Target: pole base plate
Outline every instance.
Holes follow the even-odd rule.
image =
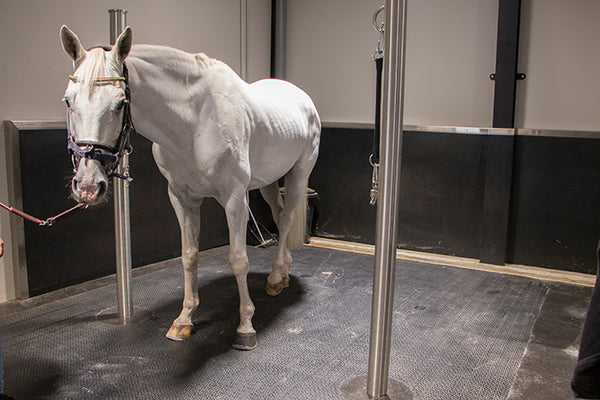
[[[139,307],[133,307],[133,311],[132,315],[127,318],[120,317],[117,307],[112,307],[103,310],[97,313],[95,317],[96,320],[103,323],[113,325],[130,325],[134,324],[150,319],[152,315],[152,311]]]
[[[390,378],[388,380],[388,384],[387,393],[380,397],[372,397],[367,394],[367,375],[361,375],[359,376],[353,376],[346,379],[340,385],[339,390],[344,400],[412,400],[413,396],[412,392],[406,384],[397,380]]]

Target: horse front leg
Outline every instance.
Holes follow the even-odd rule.
[[[192,315],[199,305],[197,267],[199,246],[198,239],[200,228],[200,206],[201,200],[192,206],[188,204],[184,205],[180,198],[169,188],[169,196],[179,222],[181,230],[182,254],[182,261],[184,272],[184,297],[182,310],[178,318],[173,323],[166,335],[167,338],[177,341],[182,341],[192,334],[193,328]]]
[[[237,193],[232,193],[229,198],[223,201],[223,205],[225,209],[228,223],[230,242],[229,261],[230,267],[235,276],[238,288],[240,304],[239,307],[240,323],[236,331],[235,337],[232,346],[237,349],[244,350],[253,350],[257,345],[256,332],[253,327],[251,320],[254,314],[255,307],[250,297],[247,281],[247,276],[249,268],[249,263],[246,248],[246,233],[248,216],[247,199],[247,193],[245,188]]]

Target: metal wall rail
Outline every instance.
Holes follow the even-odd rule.
[[[403,131],[410,132],[418,132],[439,133],[462,134],[498,136],[526,136],[549,137],[575,138],[588,139],[600,139],[600,131],[561,130],[543,129],[519,128],[514,129],[506,128],[478,127],[452,126],[418,125],[403,125]],[[323,128],[344,129],[361,129],[370,130],[374,129],[374,123],[342,122],[323,122]]]
[[[600,139],[600,131],[559,130],[545,129],[518,128],[516,129],[481,127],[447,126],[423,125],[403,125],[403,131],[408,132],[418,132],[441,133],[482,135],[519,136],[554,137],[592,139]],[[67,129],[65,121],[41,121],[15,120],[9,122],[19,130]],[[323,128],[346,129],[374,129],[374,123],[337,122],[323,122]]]

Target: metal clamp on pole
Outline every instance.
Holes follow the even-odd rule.
[[[369,360],[368,375],[348,378],[342,384],[340,389],[345,399],[397,399],[408,400],[413,398],[411,390],[403,383],[389,378],[389,370],[397,240],[400,188],[400,173],[402,150],[403,104],[405,41],[407,0],[385,0],[385,35],[381,119],[382,125],[381,136],[380,185],[377,205],[376,238]]]

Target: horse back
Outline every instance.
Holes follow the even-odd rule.
[[[251,102],[253,111],[250,119],[252,128],[250,144],[250,162],[252,174],[252,180],[256,182],[254,186],[258,187],[272,182],[286,174],[291,168],[300,163],[306,164],[311,170],[318,153],[321,126],[319,116],[314,104],[308,95],[298,87],[289,82],[275,79],[264,79],[248,85],[252,96]]]

